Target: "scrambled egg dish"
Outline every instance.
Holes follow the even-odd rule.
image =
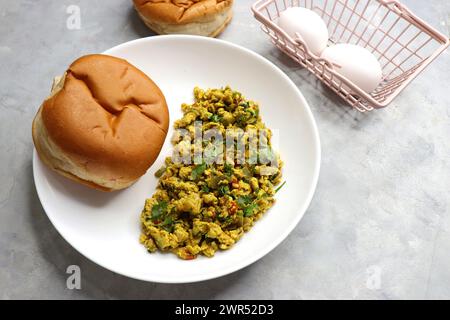
[[[183,117],[175,122],[175,129],[183,129],[188,133],[187,138],[175,133],[172,141],[175,151],[188,151],[195,159],[195,129],[197,124],[203,133],[212,128],[225,135],[237,128],[246,134],[237,134],[232,146],[225,143],[227,139],[219,140],[201,141],[200,146],[202,161],[193,161],[191,165],[181,161],[175,161],[174,156],[165,159],[165,165],[154,174],[159,178],[157,190],[151,198],[147,199],[141,215],[142,231],[140,240],[149,252],[161,251],[174,253],[181,259],[193,259],[200,255],[212,257],[219,249],[223,250],[231,248],[275,202],[274,196],[276,192],[275,186],[280,183],[282,162],[272,149],[271,142],[272,133],[261,120],[258,106],[255,102],[247,100],[238,92],[227,88],[203,90],[199,88],[194,89],[194,104],[182,104]],[[241,142],[249,142],[249,134],[252,130],[265,131],[266,146],[258,149],[253,159],[258,161],[248,161],[252,156],[249,146],[239,152],[237,145]],[[260,133],[256,138],[259,142],[262,136]],[[238,161],[238,157],[244,157],[245,161]],[[262,157],[267,160],[262,164]]]

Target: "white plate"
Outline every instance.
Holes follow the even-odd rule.
[[[273,130],[279,130],[280,141],[278,149],[284,162],[283,176],[287,183],[276,196],[277,202],[254,227],[230,250],[219,252],[211,259],[202,257],[189,261],[180,260],[175,255],[158,253],[149,254],[138,241],[140,230],[139,216],[146,198],[152,196],[158,180],[152,175],[162,165],[164,158],[172,152],[170,142],[167,138],[162,152],[153,166],[138,182],[129,188],[115,193],[102,193],[74,183],[56,174],[45,167],[34,151],[33,162],[34,180],[40,200],[50,220],[62,236],[78,251],[96,263],[112,271],[135,279],[167,283],[180,283],[200,281],[225,275],[241,269],[259,259],[276,247],[290,233],[300,220],[308,206],[315,190],[320,166],[320,142],[315,122],[307,103],[298,89],[286,75],[269,61],[253,52],[233,44],[215,39],[192,36],[158,36],[124,43],[105,52],[125,59],[149,75],[161,88],[168,102],[172,127],[173,121],[181,116],[180,103],[192,101],[192,91],[195,85],[202,87],[220,87],[228,84],[233,88],[242,92],[247,98],[260,102],[262,120]]]

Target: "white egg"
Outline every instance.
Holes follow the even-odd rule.
[[[298,33],[301,37],[310,51],[317,55],[320,55],[322,51],[326,48],[329,36],[326,24],[325,23],[318,14],[311,10],[300,7],[291,7],[286,10],[281,12],[277,22],[278,26],[294,39],[296,39],[296,33]]]
[[[382,79],[382,68],[377,58],[367,49],[357,45],[349,44],[336,44],[325,49],[320,57],[332,62],[334,70],[348,79],[364,91],[370,93],[378,86]]]

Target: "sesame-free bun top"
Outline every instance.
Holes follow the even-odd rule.
[[[125,188],[142,176],[157,158],[166,137],[169,121],[169,115],[165,99],[160,89],[147,75],[126,61],[112,56],[96,54],[81,57],[71,64],[63,77],[54,85],[51,96],[44,101],[33,122],[33,139],[38,153],[45,164],[65,176],[95,188],[108,191]]]
[[[133,0],[135,7],[141,18],[151,30],[159,34],[168,34],[175,33],[201,35],[215,37],[223,30],[230,21],[232,17],[232,10],[233,0]]]

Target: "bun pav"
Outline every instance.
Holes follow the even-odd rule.
[[[105,191],[113,191],[128,187],[143,175],[153,163],[160,152],[168,131],[169,115],[165,97],[159,88],[148,76],[125,60],[110,56],[97,54],[82,57],[73,62],[63,76],[55,80],[51,94],[42,104],[33,122],[32,134],[35,147],[42,161],[50,168],[62,175],[82,184]]]

